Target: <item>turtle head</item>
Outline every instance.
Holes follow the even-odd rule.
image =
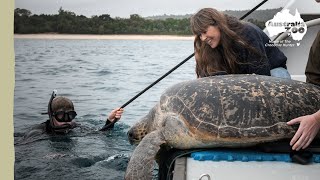
[[[137,144],[149,133],[155,130],[155,120],[154,122],[156,112],[158,105],[157,105],[151,109],[150,112],[137,123],[131,127],[131,129],[127,132],[128,138],[131,144]]]

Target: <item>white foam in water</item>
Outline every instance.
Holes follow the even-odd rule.
[[[109,157],[104,161],[108,162],[113,160],[117,158],[124,157],[130,158],[129,157],[129,155],[127,154],[116,154],[114,155]]]

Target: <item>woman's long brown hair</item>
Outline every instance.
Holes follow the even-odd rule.
[[[191,27],[192,31],[196,36],[194,42],[195,55],[196,63],[196,71],[197,77],[204,77],[212,75],[218,72],[223,71],[229,74],[235,74],[240,73],[238,66],[240,64],[248,64],[249,62],[238,60],[237,55],[234,49],[236,47],[247,49],[249,53],[253,53],[258,55],[262,58],[263,55],[257,50],[251,46],[242,38],[238,35],[242,32],[244,25],[237,18],[223,14],[215,9],[211,8],[204,8],[197,13],[191,17]],[[207,44],[200,39],[200,34],[205,32],[210,25],[217,26],[221,34],[220,39],[220,43],[217,48],[212,48]]]

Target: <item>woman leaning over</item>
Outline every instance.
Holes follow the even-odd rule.
[[[220,74],[253,74],[266,75],[287,78],[291,78],[286,68],[286,57],[277,47],[270,45],[269,38],[263,31],[253,24],[240,21],[234,17],[222,13],[212,8],[204,8],[191,17],[191,27],[193,32],[196,36],[194,42],[196,65],[196,72],[198,78]]]

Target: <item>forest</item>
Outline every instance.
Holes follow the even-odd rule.
[[[144,18],[137,14],[131,14],[129,18],[123,18],[117,17],[113,18],[108,14],[96,15],[89,17],[82,15],[77,15],[73,12],[67,10],[63,10],[61,6],[57,14],[50,15],[46,14],[32,14],[31,10],[16,8],[14,11],[14,33],[19,34],[53,33],[64,34],[123,34],[168,35],[192,35],[190,28],[190,15],[183,16],[183,18],[177,16],[164,18],[163,17],[151,18],[150,17]],[[264,28],[265,21],[263,19],[262,21],[248,17],[251,19],[245,20],[255,24],[261,28]],[[233,13],[239,13],[239,11],[235,11]]]

